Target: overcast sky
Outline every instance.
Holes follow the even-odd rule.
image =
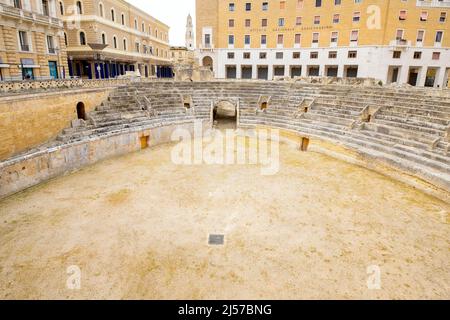
[[[159,20],[170,26],[170,32],[169,39],[171,45],[176,45],[185,46],[185,28],[187,15],[190,13],[193,19],[194,27],[195,25],[195,0],[125,0],[148,13]]]

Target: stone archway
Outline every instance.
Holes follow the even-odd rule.
[[[219,99],[211,103],[211,120],[214,125],[224,128],[237,128],[238,124],[239,114],[239,100]]]
[[[213,59],[209,56],[205,56],[202,60],[202,65],[209,68],[212,72],[214,71],[213,64]]]
[[[78,104],[76,106],[77,118],[79,119],[86,120],[86,115],[85,106],[83,102],[78,102]]]

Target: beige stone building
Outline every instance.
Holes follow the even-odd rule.
[[[408,83],[412,85],[441,87],[447,85],[450,66],[450,0],[444,0],[265,0],[196,0],[196,39],[197,53],[203,65],[212,66],[216,78],[271,79],[277,76],[291,77],[300,76],[319,76],[375,78],[385,83]]]
[[[170,65],[169,28],[168,26],[140,9],[122,0],[58,0],[58,14],[64,23],[70,75],[85,78],[95,79],[104,78],[113,78],[124,74],[128,71],[139,71],[140,75],[144,77],[156,76],[161,77],[170,77],[172,73]]]
[[[0,0],[0,80],[46,79],[65,78],[68,74],[66,50],[64,41],[63,24],[57,15],[57,5],[56,0]]]

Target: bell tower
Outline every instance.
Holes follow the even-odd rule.
[[[188,50],[194,50],[194,35],[192,19],[191,15],[189,14],[187,18],[186,27],[185,41],[185,45]]]

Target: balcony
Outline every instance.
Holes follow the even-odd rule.
[[[411,46],[411,41],[409,41],[405,39],[395,39],[390,42],[390,46],[396,47],[400,47],[401,48]]]
[[[56,48],[48,48],[48,53],[51,54],[56,54]]]
[[[201,44],[201,45],[199,49],[202,51],[213,51],[214,49],[214,45],[210,44],[206,44],[205,43]]]
[[[416,6],[419,7],[423,7],[450,8],[450,0],[416,0]]]
[[[50,16],[28,11],[8,5],[0,3],[0,16],[3,16],[28,21],[35,23],[40,23],[48,25],[57,26],[62,28],[63,24],[61,20],[55,17],[50,17]]]

